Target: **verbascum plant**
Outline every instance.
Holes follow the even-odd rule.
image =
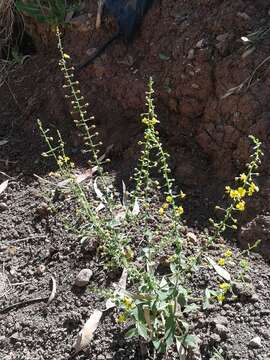
[[[247,171],[239,176],[234,179],[239,183],[240,183],[238,187],[234,188],[227,186],[225,187],[225,191],[229,198],[231,203],[227,208],[216,207],[224,212],[224,217],[218,222],[214,222],[211,218],[210,220],[214,228],[214,238],[216,238],[222,234],[227,228],[233,229],[237,229],[237,219],[234,214],[238,212],[243,212],[246,208],[247,198],[252,197],[255,193],[259,191],[259,187],[254,183],[254,178],[258,176],[257,169],[261,163],[261,159],[263,155],[261,148],[262,144],[258,139],[251,135],[249,136],[253,143],[253,148],[254,152],[250,157],[250,161],[247,165]]]
[[[75,117],[74,121],[76,125],[83,135],[84,145],[85,146],[82,152],[90,154],[89,163],[91,167],[95,167],[100,175],[104,174],[103,167],[104,163],[108,162],[109,159],[101,160],[99,155],[100,151],[99,147],[102,145],[102,142],[96,140],[99,133],[95,131],[96,127],[93,123],[94,117],[88,115],[87,109],[89,105],[85,100],[84,96],[82,96],[79,87],[79,81],[74,79],[74,67],[71,65],[69,65],[70,60],[70,56],[66,53],[64,51],[61,38],[61,34],[58,26],[56,29],[56,33],[58,41],[58,48],[60,52],[60,62],[59,60],[60,70],[64,73],[65,84],[62,86],[69,92],[65,96],[70,102],[72,106],[71,114]]]
[[[143,138],[139,143],[143,148],[141,152],[141,156],[138,161],[138,167],[134,170],[135,189],[133,192],[133,198],[140,198],[146,200],[147,194],[152,187],[156,186],[165,196],[166,201],[159,210],[159,214],[163,215],[167,209],[172,208],[174,217],[180,217],[184,212],[183,207],[177,205],[176,198],[181,199],[185,198],[185,194],[181,191],[176,195],[173,188],[175,181],[171,175],[171,171],[168,162],[170,156],[164,149],[156,125],[160,123],[155,112],[155,107],[153,97],[154,91],[152,78],[150,78],[148,85],[148,90],[146,93],[146,98],[147,112],[142,115],[142,122],[145,126]],[[153,171],[156,170],[161,174],[163,184],[162,186],[158,180],[153,181]]]

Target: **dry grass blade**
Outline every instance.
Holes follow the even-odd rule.
[[[52,286],[52,290],[49,298],[46,305],[47,306],[52,302],[55,297],[56,293],[56,281],[54,277],[52,276],[51,275]]]
[[[8,45],[9,42],[13,31],[14,19],[14,9],[15,7],[14,0],[1,0],[0,3],[0,86],[1,86],[5,78],[5,69],[7,65],[7,62],[1,60],[1,53],[3,48]]]
[[[104,202],[107,203],[107,202],[103,194],[98,187],[97,180],[97,178],[96,178],[93,185],[94,189],[95,192],[97,197]]]
[[[123,269],[120,280],[119,281],[117,284],[114,284],[115,290],[115,292],[122,292],[126,290],[127,280],[127,278],[128,274],[126,269]],[[112,309],[112,308],[116,306],[114,302],[110,299],[109,298],[106,302],[106,310]]]
[[[212,266],[219,276],[226,280],[226,281],[230,282],[231,280],[231,276],[230,276],[229,272],[222,267],[217,264],[214,260],[209,257],[206,257],[206,258],[211,266]]]
[[[90,343],[98,326],[100,321],[103,314],[103,312],[99,310],[95,309],[91,316],[90,317],[86,322],[82,329],[78,335],[74,345],[73,347],[74,349],[74,354],[76,354],[85,349]]]
[[[4,145],[8,143],[8,140],[5,139],[0,141],[0,146]]]
[[[140,213],[140,209],[138,200],[136,197],[132,211],[132,215],[136,216]]]
[[[8,185],[9,181],[10,180],[5,180],[4,182],[0,184],[0,195],[5,191]]]
[[[75,178],[76,182],[79,184],[91,177],[92,177],[93,173],[93,170],[92,169],[88,169],[82,173],[76,175]]]
[[[122,203],[125,208],[127,205],[127,203],[128,195],[126,186],[123,180],[122,181],[122,188],[123,190]]]

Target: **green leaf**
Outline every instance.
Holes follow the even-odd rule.
[[[203,304],[203,308],[204,310],[208,308],[209,308],[210,304],[210,299],[214,296],[216,295],[216,291],[208,289],[207,287],[205,290],[205,294]]]
[[[178,291],[178,295],[177,300],[179,304],[183,307],[187,305],[188,297],[188,293],[186,289],[180,286],[179,285]]]
[[[187,305],[183,311],[183,313],[188,313],[198,311],[200,308],[197,304],[193,303],[194,304]]]
[[[157,340],[153,340],[152,343],[154,347],[157,351],[159,351],[161,346],[161,340],[159,339]]]
[[[198,337],[194,335],[187,335],[183,340],[183,345],[187,348],[193,348],[197,347],[198,341]]]
[[[134,327],[133,327],[127,331],[125,335],[127,338],[130,338],[138,335],[138,332],[136,328]]]
[[[170,317],[166,319],[165,326],[165,333],[164,338],[165,336],[166,347],[168,348],[172,345],[174,341],[175,329],[175,320],[174,315],[172,312]]]
[[[139,335],[145,339],[146,340],[148,340],[148,336],[147,329],[146,325],[140,322],[137,322],[136,325],[137,330]]]
[[[228,271],[222,267],[217,264],[214,260],[209,257],[206,257],[206,258],[211,266],[212,266],[219,276],[223,278],[224,279],[229,282],[231,281],[231,277]]]
[[[178,352],[179,358],[180,360],[183,359],[183,360],[186,359],[186,355],[185,357],[186,352],[184,347],[182,343],[182,337],[176,336],[175,336],[177,352]]]
[[[163,53],[159,53],[159,58],[164,61],[166,61],[170,59],[170,56],[167,55]]]

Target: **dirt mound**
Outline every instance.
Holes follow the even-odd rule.
[[[207,191],[206,197],[211,199],[220,197],[224,188],[223,183],[243,169],[250,152],[249,134],[254,134],[263,141],[265,156],[261,172],[268,174],[269,164],[269,151],[270,113],[268,97],[270,80],[268,59],[270,46],[270,37],[258,43],[254,51],[247,56],[246,48],[240,37],[269,25],[269,5],[267,1],[168,1],[156,2],[145,18],[143,25],[135,41],[127,46],[120,39],[112,44],[96,62],[76,74],[80,81],[82,90],[90,104],[90,113],[94,115],[105,148],[113,144],[109,155],[122,178],[127,178],[136,160],[139,149],[137,143],[141,136],[140,114],[144,111],[144,94],[149,76],[153,76],[155,82],[157,109],[161,123],[160,128],[162,140],[172,156],[171,165],[177,181],[191,188],[194,194],[194,188]],[[18,65],[10,72],[8,81],[0,88],[1,110],[1,120],[0,137],[8,138],[10,143],[0,147],[3,170],[42,173],[45,163],[39,158],[43,148],[36,124],[37,117],[54,130],[59,129],[67,142],[72,155],[80,155],[80,140],[74,127],[62,87],[63,79],[58,67],[58,54],[52,33],[48,34],[50,41],[42,40],[46,32],[39,29],[40,43],[35,38],[37,53],[22,65]],[[104,42],[116,28],[105,16],[100,31],[95,30],[96,5],[91,2],[86,13],[73,20],[73,27],[63,30],[65,50],[73,57],[75,63],[79,63]],[[266,202],[259,202],[258,208],[260,212],[269,207]],[[241,91],[235,91],[229,96],[224,95],[242,83]]]
[[[106,145],[114,144],[114,156],[130,160],[136,150],[136,141],[140,133],[139,115],[144,109],[144,93],[149,75],[154,76],[157,100],[157,108],[160,117],[163,137],[172,154],[175,169],[180,181],[192,184],[208,180],[209,173],[219,177],[230,177],[245,164],[249,153],[248,134],[255,134],[263,140],[267,156],[269,145],[269,81],[268,62],[262,63],[269,54],[270,41],[267,37],[250,56],[244,57],[245,48],[239,37],[258,29],[268,21],[267,2],[241,1],[166,1],[161,4],[156,3],[145,19],[140,34],[133,43],[126,47],[120,40],[107,49],[103,56],[78,75],[84,92],[91,105],[91,112],[95,115]],[[18,66],[11,76],[9,85],[14,99],[5,85],[0,91],[3,102],[8,97],[19,105],[22,115],[22,125],[24,129],[36,129],[36,118],[40,117],[60,128],[65,128],[70,118],[60,85],[62,81],[57,68],[58,55],[55,49],[53,42],[49,48],[28,60],[24,66]],[[112,28],[105,19],[100,31],[94,31],[95,4],[90,4],[88,15],[80,18],[70,30],[66,30],[64,36],[66,49],[72,56],[75,62],[78,62],[107,39]],[[224,98],[228,90],[245,83],[241,92]],[[8,111],[15,105],[11,101]],[[65,132],[70,133],[69,125]],[[265,163],[265,169],[270,167]],[[246,81],[253,74],[252,78]]]

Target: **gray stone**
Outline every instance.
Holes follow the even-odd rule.
[[[220,336],[217,334],[214,333],[210,335],[210,339],[208,340],[210,340],[210,344],[212,344],[219,343],[221,340]]]
[[[8,209],[8,205],[6,203],[2,202],[0,202],[0,211],[4,211]]]
[[[249,244],[254,244],[257,239],[260,239],[260,243],[256,249],[256,251],[260,251],[265,258],[270,258],[270,248],[269,244],[270,230],[270,216],[258,215],[257,217],[242,227],[239,234],[239,242],[243,247],[247,248]]]
[[[221,338],[223,339],[227,338],[228,334],[229,331],[227,327],[221,324],[216,324],[216,328],[215,329],[217,334],[220,335]]]
[[[107,358],[103,355],[101,354],[97,356],[97,360],[104,360]]]
[[[211,323],[215,325],[215,326],[220,325],[227,325],[228,323],[228,319],[224,316],[219,315],[217,316],[211,320]]]
[[[251,284],[244,283],[238,282],[234,282],[233,284],[232,282],[233,289],[236,295],[237,295],[242,299],[252,298],[252,297],[255,293],[255,289],[253,285]]]
[[[253,294],[251,298],[251,301],[254,302],[254,303],[259,301],[260,299],[259,295],[257,294]]]
[[[254,338],[250,340],[249,345],[250,347],[255,348],[260,348],[262,346],[261,342],[261,338],[258,336],[254,337]]]
[[[89,285],[88,284],[93,273],[92,272],[90,269],[82,269],[77,276],[75,280],[75,285],[79,287],[83,287],[87,285]]]
[[[267,328],[260,328],[258,331],[260,335],[266,339],[267,340],[269,340],[270,338],[270,330]]]
[[[205,47],[206,45],[206,40],[204,39],[199,40],[196,44],[196,48],[200,48],[198,49]]]
[[[190,49],[188,53],[187,59],[188,58],[190,60],[194,59],[195,55],[195,50],[194,49]]]
[[[229,33],[223,33],[225,34],[221,34],[217,36],[216,35],[216,40],[220,42],[223,42],[228,39],[229,35],[230,37]]]

